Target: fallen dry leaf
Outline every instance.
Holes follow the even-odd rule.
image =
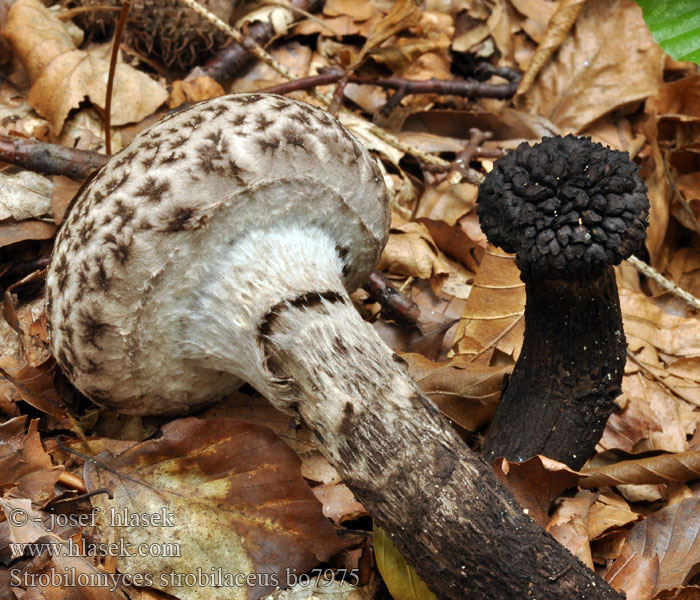
[[[47,551],[29,561],[13,567],[14,581],[20,583],[14,588],[18,592],[26,588],[26,594],[19,597],[41,600],[61,600],[67,598],[78,600],[128,600],[119,587],[124,582],[127,586],[131,580],[138,586],[139,575],[135,573],[132,580],[120,574],[109,573],[99,568],[91,561],[100,554],[83,551],[87,546],[82,545],[81,539],[69,541],[53,532],[43,524],[51,518],[47,514],[34,511],[29,500],[21,499],[0,498],[0,504],[10,525],[10,539],[0,542],[21,544],[44,543],[52,544],[51,556],[47,555]]]
[[[401,224],[392,225],[389,238],[377,268],[398,275],[417,277],[424,279],[429,279],[434,290],[438,291],[441,285],[448,277],[450,270],[441,259],[440,253],[424,224],[410,222]]]
[[[520,505],[534,521],[543,527],[547,524],[549,511],[552,501],[561,495],[564,490],[575,486],[581,476],[562,463],[543,456],[538,455],[522,462],[511,462],[499,457],[492,465],[496,474],[509,488]]]
[[[675,454],[663,454],[659,456],[635,460],[623,461],[612,465],[584,470],[585,477],[579,482],[581,488],[593,488],[618,485],[619,484],[653,484],[691,481],[689,480],[700,478],[700,451],[691,451]]]
[[[54,467],[51,458],[45,451],[41,443],[37,428],[39,419],[33,419],[25,433],[26,416],[23,415],[0,424],[0,488],[4,495],[15,486],[24,490],[23,496],[41,504],[54,495],[53,487],[63,471],[63,467]],[[40,473],[47,475],[39,480],[35,474]]]
[[[622,557],[610,568],[614,570],[618,561],[624,562],[636,553],[647,558],[658,557],[658,580],[655,591],[665,590],[684,585],[700,568],[700,539],[698,535],[700,527],[700,499],[692,498],[662,509],[654,513],[633,527],[628,534]],[[644,577],[645,573],[638,573],[637,577]],[[647,565],[648,569],[653,569],[653,565]]]
[[[525,285],[520,279],[520,273],[514,262],[514,257],[490,245],[484,256],[465,307],[464,315],[455,337],[455,349],[458,354],[466,356],[476,365],[490,365],[497,350],[514,362],[521,347],[524,330]]]
[[[335,554],[342,546],[330,524],[321,513],[321,506],[301,476],[299,459],[271,430],[239,420],[221,418],[214,421],[190,418],[171,422],[164,426],[162,438],[141,443],[115,458],[99,456],[98,462],[86,463],[84,479],[89,490],[106,487],[114,493],[112,501],[102,494],[90,499],[99,511],[97,530],[103,542],[121,544],[135,552],[143,548],[145,552],[119,554],[116,567],[123,573],[139,572],[153,575],[151,586],[176,595],[183,600],[213,599],[230,600],[259,598],[279,584],[285,585],[288,573],[302,573]],[[139,514],[152,516],[158,521],[151,525],[138,521]],[[109,470],[99,467],[107,461]],[[125,521],[126,527],[113,526]]]
[[[51,180],[41,175],[28,171],[23,171],[15,175],[0,174],[0,221],[11,218],[17,221],[43,217],[50,213],[51,207],[51,191],[53,186]]]
[[[580,495],[574,498],[564,498],[554,513],[546,526],[546,530],[575,556],[593,570],[593,565],[587,524],[589,517],[589,511],[595,499],[595,495],[589,492]]]
[[[85,97],[100,108],[105,109],[106,87],[109,62],[103,50],[95,49],[88,52],[76,49],[74,42],[66,28],[57,17],[36,0],[18,0],[10,10],[8,23],[3,33],[10,42],[26,70],[32,85],[27,99],[37,113],[49,119],[55,136],[59,134],[70,111],[78,107]],[[123,64],[118,64],[114,77],[114,93],[111,119],[112,125],[119,125],[140,120],[154,112],[168,97],[166,89],[143,73]]]
[[[312,488],[313,493],[323,506],[323,514],[337,524],[341,524],[346,521],[356,520],[369,515],[363,505],[356,500],[354,495],[350,489],[344,484],[335,482],[321,485]]]
[[[627,600],[651,600],[655,596],[654,591],[658,582],[659,570],[659,561],[658,556],[648,557],[632,551],[630,546],[625,546],[620,556],[605,575],[605,579],[618,591],[626,594]]]
[[[410,375],[419,385],[423,391],[438,407],[445,415],[465,429],[472,431],[489,422],[494,413],[501,390],[504,376],[511,371],[511,367],[481,367],[470,364],[468,357],[457,357],[449,361],[440,363],[432,361],[419,354],[410,353],[401,356],[408,363]]]
[[[529,111],[546,117],[564,131],[579,132],[599,117],[618,107],[633,101],[640,101],[654,94],[662,84],[663,53],[655,42],[642,18],[641,8],[631,0],[587,0],[569,36],[564,40],[554,58],[543,67],[536,82],[522,98]]]

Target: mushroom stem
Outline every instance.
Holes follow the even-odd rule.
[[[522,461],[536,454],[543,454],[576,469],[580,468],[591,455],[615,406],[614,400],[620,394],[626,354],[626,347],[614,270],[610,266],[598,277],[591,280],[534,280],[526,282],[525,334],[521,353],[501,398],[485,442],[485,454],[488,461],[503,456],[510,460]]]
[[[319,447],[354,493],[440,599],[525,598],[535,590],[538,598],[592,598],[619,599],[619,595],[532,521],[480,457],[470,451],[409,376],[403,360],[390,351],[345,297],[309,297],[277,307],[265,325],[266,364],[278,379],[277,390],[267,387],[264,392],[275,405],[295,409],[319,441]]]
[[[483,459],[472,453],[411,379],[403,360],[385,345],[371,326],[360,318],[341,282],[342,260],[323,233],[312,228],[297,231],[261,232],[242,240],[231,249],[235,263],[220,273],[237,273],[236,281],[249,281],[256,269],[265,269],[265,284],[255,292],[268,302],[281,290],[296,290],[296,296],[279,297],[262,318],[243,319],[243,323],[257,323],[253,354],[245,358],[257,364],[249,381],[279,409],[301,417],[319,441],[319,447],[350,488],[438,596],[445,599],[525,597],[533,588],[541,598],[579,597],[620,598],[605,582],[575,559],[526,516]],[[189,338],[226,342],[212,329]],[[222,298],[216,282],[211,290],[202,293],[207,298]],[[299,264],[313,265],[313,270],[288,267],[287,259]],[[504,565],[519,565],[508,577],[503,577]],[[222,306],[211,311],[208,306],[200,314],[221,314]],[[241,356],[230,356],[231,364],[240,363]]]

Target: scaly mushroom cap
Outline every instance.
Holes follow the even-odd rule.
[[[533,147],[524,142],[496,162],[480,187],[478,197],[478,212],[482,229],[491,243],[516,255],[516,264],[520,268],[522,279],[568,279],[599,275],[606,266],[616,265],[633,253],[644,239],[648,220],[649,203],[645,185],[638,174],[638,169],[626,152],[615,151],[584,138],[569,135],[545,138]]]
[[[242,382],[211,361],[193,366],[180,347],[188,341],[179,339],[184,320],[197,313],[206,299],[197,291],[230,267],[217,258],[253,231],[322,231],[335,246],[345,287],[355,289],[374,268],[388,235],[389,215],[385,186],[377,163],[358,141],[327,112],[285,97],[260,94],[240,94],[209,100],[167,117],[138,136],[110,160],[74,203],[57,237],[46,283],[47,312],[54,356],[76,386],[95,401],[136,412],[175,412],[232,391]],[[294,249],[273,247],[267,252],[283,272]],[[289,301],[305,290],[268,290],[271,299]],[[235,291],[251,306],[263,301],[240,288]],[[136,407],[140,397],[149,398],[153,411]],[[265,279],[262,270],[247,278]]]

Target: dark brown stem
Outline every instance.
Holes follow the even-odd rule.
[[[0,136],[0,160],[34,171],[50,175],[63,175],[77,179],[83,179],[96,169],[102,167],[110,157],[100,153],[69,148],[32,139],[16,138],[4,136]]]
[[[488,461],[503,456],[512,461],[522,461],[539,453],[579,469],[593,453],[609,417],[615,406],[614,400],[621,392],[621,384],[626,357],[626,347],[614,270],[609,266],[600,277],[591,281],[542,280],[526,282],[525,335],[521,353],[501,398],[485,443],[485,455]]]
[[[265,339],[268,366],[279,378],[279,390],[268,387],[265,394],[276,403],[294,407],[319,440],[319,447],[370,513],[386,531],[407,560],[441,600],[535,598],[549,600],[569,598],[620,600],[620,596],[530,519],[484,461],[469,449],[410,378],[402,361],[381,343],[375,332],[361,321],[348,300],[337,297],[310,303],[284,304],[268,318]]]

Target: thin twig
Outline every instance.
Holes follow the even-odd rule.
[[[112,47],[107,84],[104,121],[105,127],[105,150],[107,155],[111,155],[111,110],[113,85],[120,43],[130,9],[132,4],[132,0],[124,0],[121,9]]]
[[[254,56],[272,68],[286,79],[291,80],[296,79],[287,68],[277,61],[256,42],[249,37],[245,36],[194,0],[179,0],[184,4],[211,23],[217,28],[223,31]]]
[[[671,281],[662,276],[659,272],[633,255],[626,260],[640,271],[660,285],[664,289],[681,298],[696,310],[700,310],[700,300]]]
[[[102,167],[107,161],[109,157],[100,153],[70,148],[33,139],[9,137],[0,135],[0,160],[34,171],[50,175],[63,175],[77,179],[83,179],[96,169]]]

